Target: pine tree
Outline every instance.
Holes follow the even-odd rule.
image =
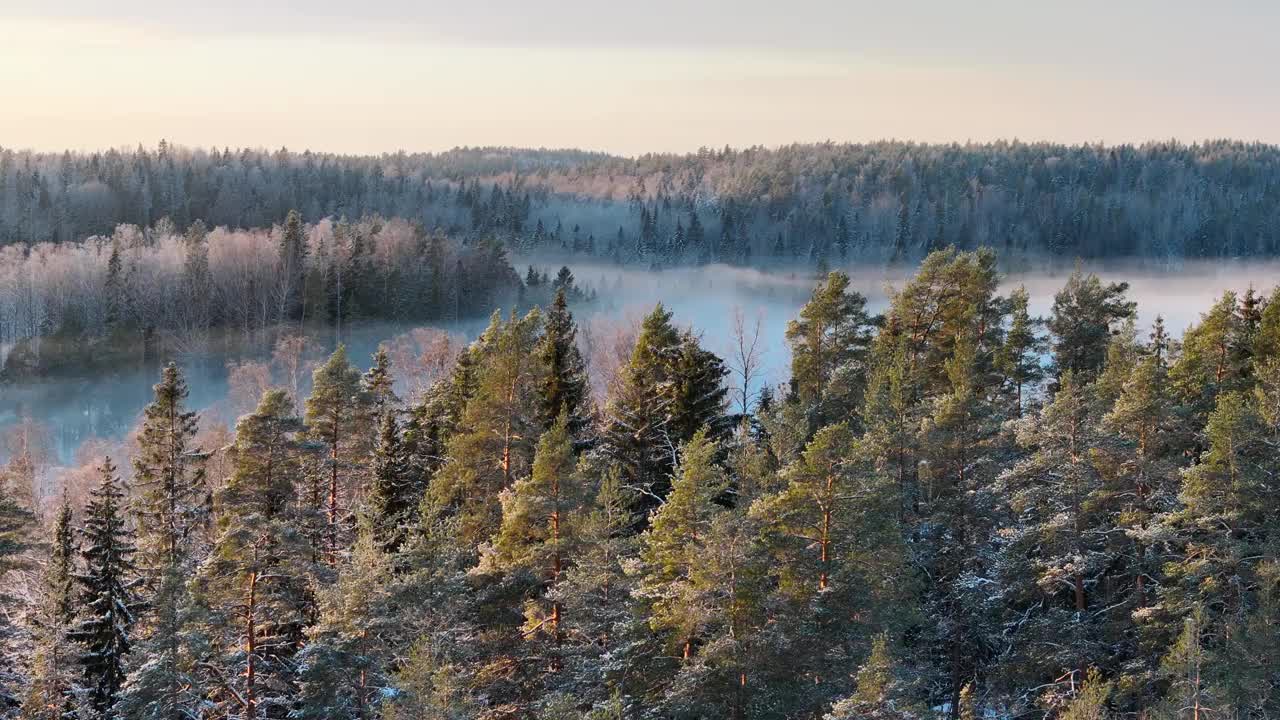
[[[540,393],[541,399],[540,420],[545,428],[550,428],[562,412],[568,412],[571,433],[580,431],[587,421],[588,381],[584,362],[576,343],[577,327],[567,305],[566,290],[562,287],[557,289],[552,305],[546,316],[543,333],[535,350],[535,356],[547,371],[541,382]]]
[[[1180,404],[1186,428],[1190,431],[1197,431],[1204,426],[1220,394],[1245,388],[1244,379],[1250,369],[1247,356],[1242,357],[1235,349],[1252,344],[1237,315],[1237,295],[1228,290],[1202,318],[1200,322],[1185,332],[1182,339],[1182,351],[1169,370],[1169,380],[1173,394]]]
[[[815,431],[826,424],[848,418],[861,407],[867,379],[867,363],[872,334],[871,320],[865,310],[865,297],[849,290],[850,279],[845,273],[833,271],[817,286],[796,320],[790,321],[785,332],[792,354],[792,391],[806,408],[810,417],[810,430]]]
[[[563,611],[556,591],[578,547],[579,514],[585,503],[585,489],[575,471],[573,449],[569,433],[567,413],[562,413],[555,423],[539,440],[531,475],[518,481],[502,495],[502,521],[481,567],[499,571],[525,571],[542,580],[550,599],[545,605],[540,601],[526,607],[525,638],[546,637],[553,647],[543,652],[548,656],[547,666],[553,672],[561,670],[563,664],[560,654],[564,642]]]
[[[344,504],[356,488],[351,487],[353,477],[366,455],[369,444],[368,411],[368,398],[363,388],[359,371],[347,361],[345,346],[340,345],[325,363],[314,371],[312,393],[306,401],[305,419],[310,436],[323,445],[326,451],[327,487],[323,501],[325,520],[323,555],[327,564],[335,566],[342,548],[343,525],[346,521],[347,508]]]
[[[136,569],[133,562],[133,535],[126,525],[124,498],[115,467],[107,457],[99,469],[100,483],[93,491],[85,511],[84,542],[81,552],[85,572],[78,577],[80,588],[81,619],[68,636],[82,648],[80,659],[83,670],[82,681],[76,692],[92,718],[118,718],[115,705],[126,677],[126,662],[133,645],[131,637],[135,613],[138,608]]]
[[[601,480],[590,507],[576,528],[579,548],[573,565],[567,568],[562,581],[547,591],[546,599],[560,604],[562,633],[565,639],[559,655],[563,664],[556,687],[585,701],[600,704],[607,702],[610,685],[624,682],[629,668],[618,660],[628,640],[625,632],[632,619],[631,594],[635,579],[624,570],[624,564],[635,556],[637,538],[628,532],[634,523],[617,471],[601,471]],[[589,475],[592,469],[578,469],[579,474]]]
[[[923,464],[921,472],[923,503],[919,558],[930,578],[924,611],[932,619],[931,645],[954,718],[961,705],[961,692],[978,672],[993,649],[993,621],[982,580],[988,577],[993,565],[992,526],[995,521],[991,485],[997,469],[994,462],[999,418],[983,388],[974,339],[961,338],[946,365],[949,391],[937,397],[922,430]]]
[[[914,716],[903,705],[906,698],[902,697],[902,683],[889,646],[889,633],[881,632],[873,640],[870,652],[856,674],[856,690],[854,694],[833,704],[831,711],[824,716],[824,720],[905,720]]]
[[[458,432],[450,437],[446,451],[447,460],[433,479],[429,489],[430,511],[437,516],[456,515],[460,520],[459,539],[465,546],[476,547],[496,530],[500,520],[499,494],[530,469],[539,432],[538,412],[540,401],[538,386],[544,372],[538,363],[529,361],[536,347],[542,322],[541,313],[535,308],[522,318],[513,314],[505,323],[496,312],[486,333],[475,370],[475,390],[466,404]]]
[[[1009,499],[1012,525],[1000,533],[1008,539],[1001,552],[1003,598],[1011,615],[1019,620],[1003,665],[1003,676],[1014,688],[1050,682],[1068,671],[1083,679],[1084,670],[1117,650],[1104,630],[1116,618],[1105,610],[1114,602],[1105,593],[1110,584],[1109,572],[1121,561],[1113,555],[1108,531],[1114,518],[1106,514],[1104,479],[1095,467],[1091,451],[1100,441],[1095,418],[1091,416],[1088,388],[1070,369],[1062,374],[1058,391],[1037,417],[1029,417],[1018,427],[1018,441],[1030,454],[1000,476],[995,490]]]
[[[745,717],[750,700],[751,672],[767,672],[754,656],[751,638],[762,622],[760,610],[763,570],[752,547],[754,533],[741,515],[717,502],[729,487],[728,478],[714,460],[720,449],[700,430],[682,451],[680,465],[667,498],[653,514],[649,528],[641,537],[642,574],[635,592],[650,629],[658,634],[664,649],[654,651],[677,660],[642,668],[655,705],[672,717],[703,717],[729,710],[732,717]]]
[[[20,716],[23,720],[60,720],[73,711],[72,692],[75,682],[73,666],[77,654],[68,637],[76,612],[75,540],[71,505],[65,493],[53,527],[50,556],[41,576],[41,594],[29,629],[35,649],[29,671],[30,683],[23,698]]]
[[[1269,545],[1280,532],[1280,523],[1272,501],[1280,489],[1273,468],[1280,457],[1280,453],[1265,440],[1263,421],[1245,393],[1228,392],[1220,396],[1205,431],[1209,447],[1198,464],[1184,471],[1179,509],[1165,516],[1164,523],[1178,540],[1179,557],[1164,568],[1169,581],[1161,597],[1163,609],[1187,620],[1183,635],[1167,660],[1181,665],[1203,656],[1205,663],[1197,666],[1197,689],[1187,691],[1196,696],[1207,686],[1215,687],[1216,703],[1203,703],[1222,711],[1247,708],[1252,700],[1252,692],[1234,683],[1234,660],[1248,661],[1243,657],[1233,657],[1232,650],[1247,645],[1239,635],[1258,602],[1267,578],[1259,576],[1260,560],[1267,555]]]
[[[755,502],[750,511],[761,532],[773,594],[768,606],[779,609],[774,632],[787,643],[785,663],[793,674],[813,680],[792,702],[816,713],[851,691],[839,669],[850,661],[851,654],[864,652],[873,628],[904,625],[911,614],[903,611],[913,583],[906,569],[909,562],[897,520],[897,491],[891,475],[878,473],[846,425],[830,425],[818,431],[799,458],[782,471],[786,487]],[[810,637],[803,645],[790,645],[789,638]]]
[[[1092,273],[1086,275],[1078,268],[1070,277],[1063,289],[1056,294],[1048,327],[1053,337],[1054,367],[1057,375],[1069,370],[1084,374],[1098,373],[1104,363],[1108,337],[1114,330],[1116,323],[1133,316],[1136,304],[1125,299],[1128,283],[1113,283],[1105,285]]]
[[[1013,416],[1021,416],[1026,404],[1024,393],[1044,377],[1040,356],[1044,348],[1044,341],[1035,333],[1039,320],[1030,317],[1028,311],[1029,295],[1023,285],[1011,292],[1009,299],[1011,324],[996,359],[996,365],[1003,377],[1007,391],[1012,393]]]
[[[1100,672],[1095,668],[1091,668],[1086,674],[1081,689],[1070,701],[1059,717],[1063,720],[1107,720],[1112,716],[1107,705],[1112,691],[1112,684],[1103,680]]]
[[[375,535],[372,523],[364,517],[351,556],[339,567],[337,584],[319,591],[319,620],[308,630],[308,641],[297,656],[298,678],[300,687],[298,707],[289,717],[303,719],[349,718],[356,720],[379,717],[379,707],[387,681],[386,675],[392,660],[390,656],[392,634],[396,624],[390,600],[391,562]]]
[[[292,403],[285,392],[273,389],[264,394],[256,410],[239,421],[231,454],[232,476],[215,498],[217,535],[212,554],[196,574],[194,589],[200,632],[208,654],[199,664],[205,672],[206,692],[216,714],[253,720],[260,718],[284,718],[294,709],[297,697],[297,657],[311,605],[306,575],[310,550],[297,527],[295,489],[301,477],[299,438],[304,425],[292,415]]]

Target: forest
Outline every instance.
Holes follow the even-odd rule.
[[[341,346],[315,368],[308,395],[277,382],[229,430],[212,428],[187,403],[189,387],[177,364],[164,367],[136,430],[110,457],[85,457],[78,482],[47,503],[33,497],[31,458],[18,452],[1,471],[0,716],[20,718],[454,719],[937,718],[1266,718],[1280,712],[1280,289],[1227,291],[1179,336],[1159,321],[1140,333],[1128,286],[1078,270],[1066,280],[1041,318],[1020,286],[1003,293],[995,251],[952,247],[930,251],[877,313],[844,271],[824,273],[781,339],[734,322],[735,351],[722,358],[660,303],[645,316],[608,368],[590,361],[564,276],[514,311],[496,312],[479,338],[444,357],[433,383],[405,392],[391,351],[352,359]],[[1047,198],[1130,191],[1154,208],[1194,183],[1193,206],[1231,188],[1235,211],[1203,220],[1251,224],[1255,241],[1278,227],[1259,214],[1276,183],[1245,168],[1273,162],[1274,149],[1230,146],[1075,152],[1060,158],[1061,188],[1035,179],[1052,147],[965,149],[884,146],[870,151],[912,165],[931,152],[998,176],[1000,157],[1039,157],[1011,211],[1060,213]],[[375,231],[286,213],[266,243],[249,230],[187,228],[168,205],[174,229],[141,242],[123,236],[78,251],[107,254],[102,287],[124,287],[128,252],[150,273],[147,307],[164,306],[163,294],[189,292],[179,268],[207,242],[212,286],[241,276],[215,258],[222,243],[258,243],[290,292],[273,295],[253,284],[212,292],[201,322],[260,323],[336,311],[319,284],[294,279],[336,238]],[[346,198],[358,198],[386,161],[249,155],[65,155],[67,188],[93,165],[137,183],[183,166],[228,163],[227,182],[255,177],[263,189],[290,187],[310,162],[349,179]],[[435,173],[518,171],[532,183],[643,170],[673,177],[692,167],[719,167],[717,186],[753,163],[846,152],[835,147],[689,159],[450,155],[415,161]],[[440,296],[520,291],[498,245],[472,245],[393,220],[394,247],[434,246],[433,257],[495,272],[491,285],[430,284],[404,311],[428,320],[452,309]],[[106,332],[127,316],[123,290],[51,312]],[[785,342],[791,354],[789,381],[754,392],[762,345]],[[5,169],[31,162],[44,186],[57,158],[5,155]],[[254,298],[251,318],[226,317],[222,291]],[[940,187],[922,167],[903,192]],[[785,219],[810,200],[790,195],[776,207]],[[790,193],[825,185],[808,175]]]
[[[341,338],[344,327],[367,320],[448,324],[470,317],[485,317],[493,307],[549,300],[553,278],[517,275],[503,246],[492,241],[461,244],[401,220],[322,221],[306,226],[296,211],[274,228],[247,230],[210,229],[197,220],[182,233],[167,219],[151,227],[118,225],[110,236],[93,236],[82,242],[0,246],[0,378],[32,376],[174,355],[220,336],[247,337],[284,328],[323,329]],[[578,300],[583,291],[570,284],[571,297]]]
[[[182,234],[198,219],[210,228],[241,230],[279,226],[296,207],[307,224],[339,218],[398,217],[458,241],[498,239],[514,252],[593,257],[644,267],[699,263],[835,265],[842,261],[915,263],[935,249],[994,247],[1006,262],[1036,257],[1141,258],[1157,262],[1280,255],[1280,149],[1272,145],[1221,140],[1189,145],[1177,142],[1109,146],[1006,142],[984,144],[830,143],[621,157],[571,150],[462,148],[440,153],[352,156],[287,150],[195,149],[161,143],[154,149],[45,153],[0,148],[0,245],[78,242],[92,236],[110,236],[118,224],[149,228],[164,220]]]

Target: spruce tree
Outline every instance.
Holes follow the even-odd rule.
[[[728,389],[722,380],[729,373],[720,357],[702,347],[698,338],[688,330],[681,334],[679,347],[670,371],[671,381],[670,389],[672,402],[669,407],[669,432],[681,442],[691,439],[696,432],[705,429],[709,437],[717,442],[723,439],[730,429],[725,411]]]
[[[361,387],[372,414],[372,419],[380,425],[385,414],[394,412],[399,401],[394,391],[394,378],[392,374],[390,358],[385,346],[380,345],[373,357],[373,363],[368,371],[362,376]]]
[[[547,314],[542,335],[535,350],[535,356],[544,367],[545,373],[540,386],[541,406],[539,415],[544,427],[549,429],[563,411],[568,413],[571,433],[581,431],[587,420],[587,404],[589,396],[588,380],[584,362],[576,343],[577,328],[572,315],[568,309],[565,288],[558,288],[550,309]]]
[[[138,524],[139,545],[152,572],[159,574],[166,568],[183,564],[189,551],[189,537],[198,522],[206,494],[204,456],[193,444],[198,427],[196,412],[186,410],[187,386],[177,366],[171,362],[163,369],[161,382],[153,387],[154,399],[145,409],[143,423],[138,439],[139,451],[134,460],[134,485],[140,496],[135,508]]]
[[[678,458],[678,448],[705,427],[714,440],[727,431],[723,418],[724,399],[727,393],[722,383],[726,371],[718,357],[702,349],[694,335],[679,332],[671,323],[671,314],[660,303],[644,320],[630,357],[606,403],[601,441],[601,455],[621,470],[623,483],[635,499],[637,512],[646,512],[657,505],[669,489],[671,473]]]
[[[84,670],[77,692],[89,717],[103,719],[120,717],[115,706],[126,677],[126,662],[133,647],[132,636],[135,614],[139,606],[137,594],[139,581],[133,559],[135,550],[133,533],[126,525],[124,498],[115,467],[108,456],[99,469],[100,483],[92,492],[86,508],[82,550],[83,574],[79,575],[81,616],[69,637],[81,647],[80,662]]]
[[[370,487],[368,500],[371,532],[384,551],[393,553],[403,545],[409,525],[421,499],[420,489],[414,481],[404,443],[395,414],[389,412],[382,415],[378,446],[374,449],[370,462]]]
[[[189,623],[190,600],[186,584],[190,569],[192,536],[205,509],[204,456],[192,443],[198,427],[196,413],[184,410],[188,389],[177,367],[171,363],[163,370],[161,382],[154,387],[154,401],[144,410],[144,422],[139,438],[139,452],[134,461],[134,484],[142,490],[135,508],[139,531],[139,546],[146,558],[145,575],[150,591],[148,611],[139,627],[141,637],[117,709],[126,716],[159,720],[179,720],[197,712],[201,700],[197,693]]]
[[[279,255],[281,278],[280,320],[284,322],[289,321],[298,321],[303,320],[305,291],[304,283],[306,275],[305,260],[307,252],[305,233],[300,213],[296,210],[289,210],[280,238]]]

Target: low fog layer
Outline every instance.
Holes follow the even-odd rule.
[[[622,353],[638,320],[659,301],[673,311],[676,322],[701,334],[705,345],[728,359],[732,356],[734,315],[739,312],[749,331],[760,320],[762,383],[775,384],[786,381],[789,356],[783,337],[787,322],[795,316],[808,297],[816,278],[812,271],[770,272],[719,265],[660,271],[641,271],[601,265],[573,265],[579,284],[596,289],[598,301],[574,308],[581,327],[580,336],[597,377],[607,372],[610,356]],[[136,424],[159,374],[157,365],[133,366],[93,376],[0,386],[0,434],[10,441],[0,445],[0,463],[9,459],[13,435],[24,428],[37,428],[48,464],[72,464],[83,445],[86,451],[120,442]],[[1138,302],[1139,324],[1144,334],[1157,314],[1163,315],[1170,330],[1178,334],[1197,319],[1224,290],[1271,290],[1280,276],[1279,263],[1187,263],[1171,271],[1112,265],[1084,266],[1108,281],[1130,281],[1130,297]],[[247,399],[229,396],[253,391],[231,382],[231,368],[244,367],[241,384],[270,359],[272,350],[268,342],[249,342],[232,352],[193,351],[177,359],[188,376],[191,406],[201,411],[206,420],[232,425]],[[1002,290],[1024,284],[1031,293],[1033,314],[1046,315],[1072,267],[1047,270],[1007,272]],[[380,324],[349,328],[343,339],[354,362],[364,368],[378,345],[399,337],[402,344],[412,326]],[[852,286],[868,297],[871,311],[884,309],[889,292],[907,276],[908,270],[851,267]],[[443,327],[459,342],[473,338],[484,325],[479,321]],[[316,336],[313,360],[333,349],[336,338]],[[305,395],[309,378],[303,378],[298,390]],[[516,258],[521,269],[527,261]],[[597,395],[605,389],[597,382]]]

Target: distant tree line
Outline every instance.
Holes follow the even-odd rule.
[[[470,317],[483,318],[494,307],[519,301],[526,292],[501,243],[492,242],[463,243],[401,220],[366,219],[305,224],[293,211],[277,226],[250,230],[209,229],[198,220],[182,231],[166,221],[147,227],[120,225],[110,234],[76,242],[0,247],[0,357],[7,374],[16,375],[49,367],[51,363],[79,364],[90,358],[122,352],[158,356],[163,348],[180,349],[205,337],[212,331],[252,334],[262,330],[283,327],[329,328],[340,338],[346,324],[368,320],[446,324]],[[546,301],[547,292],[534,293],[529,302]],[[570,277],[567,281],[576,298],[581,292]]]
[[[1165,261],[1189,258],[1255,257],[1280,255],[1280,147],[1214,140],[1193,146],[1174,142],[1111,146],[1005,142],[957,145],[899,143],[794,145],[776,149],[704,150],[688,155],[647,155],[632,159],[575,151],[466,148],[438,154],[337,155],[283,150],[195,150],[162,144],[158,148],[84,153],[37,153],[0,149],[0,244],[76,241],[110,233],[118,223],[149,227],[166,218],[181,233],[199,218],[207,227],[256,228],[281,224],[294,207],[309,224],[336,217],[401,217],[452,238],[494,238],[521,252],[593,257],[642,266],[711,262],[764,265],[776,263],[913,262],[940,247],[997,247],[1007,262],[1026,257],[1138,257]]]
[[[10,592],[1,595],[6,713],[23,718],[543,718],[550,719],[851,718],[1269,718],[1280,711],[1280,293],[1227,292],[1178,340],[1157,320],[1149,337],[1139,337],[1126,285],[1076,272],[1056,295],[1048,319],[1032,318],[1025,289],[1001,295],[992,252],[934,251],[875,316],[841,271],[825,275],[784,335],[792,357],[790,382],[731,403],[724,380],[730,368],[659,304],[644,320],[602,403],[591,401],[576,323],[562,286],[545,308],[498,315],[418,400],[397,398],[386,351],[362,374],[340,348],[316,371],[301,413],[285,389],[268,389],[225,447],[200,447],[180,372],[166,367],[138,432],[130,472],[102,460],[97,489],[82,508],[65,499],[42,526],[12,486],[0,500],[0,558]]]

